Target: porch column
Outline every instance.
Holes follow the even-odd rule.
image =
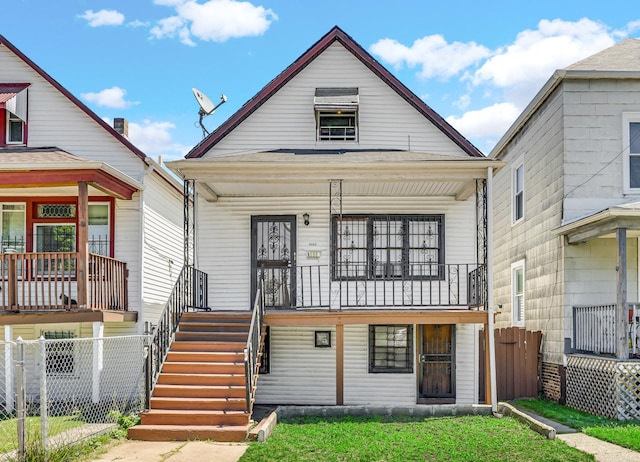
[[[344,405],[344,324],[337,324],[336,327],[336,405]]]
[[[88,251],[88,186],[86,182],[78,182],[78,224],[77,263],[76,269],[77,275],[77,300],[79,309],[87,309],[88,301],[88,290],[89,286],[88,267],[89,252]]]
[[[616,355],[617,359],[625,360],[628,359],[628,319],[627,296],[627,257],[626,234],[626,228],[616,228],[617,254],[617,296],[616,319]]]

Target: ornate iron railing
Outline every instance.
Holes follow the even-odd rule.
[[[207,287],[208,275],[191,266],[184,266],[181,271],[157,324],[152,330],[152,337],[148,347],[146,371],[146,403],[148,409],[151,394],[174,337],[183,313],[190,309],[204,309],[208,307]]]
[[[395,271],[392,266],[379,271],[377,267],[370,265],[360,265],[351,263],[347,266],[330,271],[329,265],[297,266],[294,307],[325,307],[330,305],[330,300],[339,300],[339,306],[344,308],[365,307],[431,306],[464,307],[481,307],[485,305],[487,290],[486,266],[474,264],[417,264],[409,265],[408,269]],[[269,301],[282,299],[289,294],[278,295],[271,292],[291,290],[286,282],[275,282],[267,278],[265,282],[266,300],[267,306],[273,306]]]
[[[616,304],[608,304],[606,305],[580,306],[573,306],[573,335],[574,343],[573,347],[577,352],[598,355],[616,355]],[[640,303],[628,304],[629,327],[628,338],[629,353],[631,357],[636,357],[640,352]]]
[[[17,312],[28,311],[49,311],[78,309],[76,271],[78,259],[78,252],[30,252],[26,253],[0,253],[0,309]],[[87,292],[87,309],[124,311],[128,310],[127,287],[128,276],[126,263],[115,259],[94,254],[89,254],[89,272]]]
[[[262,336],[263,325],[265,309],[264,280],[260,279],[253,308],[251,323],[246,346],[244,350],[245,375],[246,395],[246,405],[247,412],[251,412],[253,404],[259,365],[260,347]]]

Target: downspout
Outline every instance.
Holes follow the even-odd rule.
[[[493,266],[493,167],[488,167],[487,172],[487,228],[486,232],[488,237],[487,240],[487,301],[489,340],[488,344],[489,354],[490,377],[491,389],[491,399],[492,413],[497,415],[497,396],[496,373],[495,341],[494,330],[494,298],[493,281],[494,277]]]

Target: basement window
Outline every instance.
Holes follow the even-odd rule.
[[[47,375],[68,376],[73,375],[75,371],[75,346],[73,340],[76,336],[74,331],[62,331],[45,331],[40,333],[46,341],[45,347],[46,353],[46,371]]]
[[[369,325],[369,373],[413,373],[413,332],[412,325]]]
[[[317,137],[317,141],[357,141],[358,137],[358,117],[359,101],[358,88],[315,88],[314,107],[316,117]]]

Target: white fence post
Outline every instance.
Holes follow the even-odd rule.
[[[47,361],[46,350],[46,342],[43,336],[38,339],[39,343],[39,362],[40,396],[41,435],[41,444],[43,453],[46,453],[48,429],[48,407],[47,384],[47,369],[46,365]]]
[[[12,326],[6,325],[4,328],[4,337],[5,341],[4,350],[5,389],[5,408],[7,413],[12,413],[15,407],[14,388],[14,384],[13,349],[13,343],[12,345],[13,331]]]
[[[102,322],[93,322],[93,356],[92,379],[92,401],[94,404],[100,402],[100,379],[103,368],[104,350],[103,351],[104,323]]]
[[[26,391],[25,368],[25,359],[23,338],[18,337],[17,341],[17,359],[15,362],[16,385],[17,403],[17,427],[18,449],[18,461],[25,461],[26,444]]]

